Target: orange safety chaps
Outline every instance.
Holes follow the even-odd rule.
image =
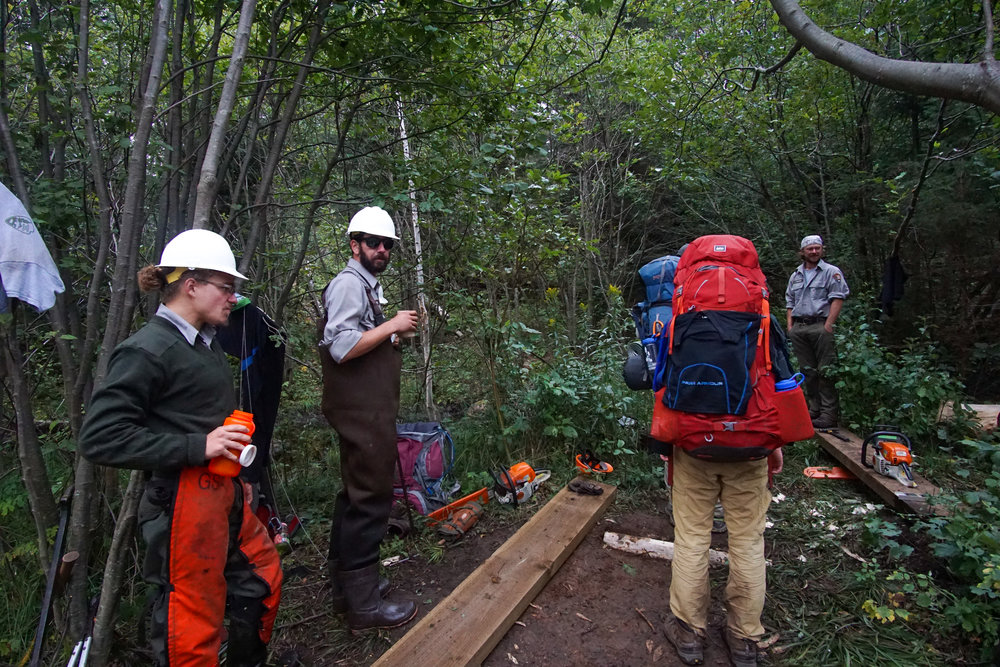
[[[144,568],[145,579],[156,587],[152,606],[151,639],[156,664],[169,667],[217,665],[227,609],[230,621],[229,665],[263,663],[276,615],[282,580],[279,556],[265,529],[249,507],[249,491],[238,478],[226,478],[210,473],[206,467],[190,467],[171,477],[155,476],[149,481],[138,512],[141,529],[148,548]]]

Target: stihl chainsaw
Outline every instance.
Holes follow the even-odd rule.
[[[912,461],[911,444],[909,438],[890,426],[876,426],[876,431],[872,433],[864,440],[861,450],[861,462],[866,467],[875,469],[879,474],[895,479],[905,486],[910,487],[916,487],[911,470]],[[870,456],[868,452],[869,444],[872,450]]]
[[[528,500],[537,491],[541,484],[550,478],[551,474],[549,470],[535,470],[525,462],[520,462],[508,469],[491,472],[495,484],[488,495],[501,504],[509,504],[515,506]]]

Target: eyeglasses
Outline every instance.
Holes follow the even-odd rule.
[[[210,284],[214,286],[224,293],[228,296],[232,296],[236,291],[234,284],[220,283],[205,279],[197,279],[196,278],[197,282]]]
[[[369,249],[376,250],[381,245],[388,251],[392,250],[394,246],[394,240],[375,236],[365,236],[361,240]]]

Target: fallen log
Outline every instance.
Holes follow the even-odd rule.
[[[638,555],[643,555],[666,560],[673,560],[674,554],[674,543],[652,538],[630,536],[609,531],[604,534],[603,542],[613,548]],[[725,565],[728,561],[728,552],[709,549],[709,566]]]

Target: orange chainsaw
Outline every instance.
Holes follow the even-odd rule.
[[[548,480],[552,473],[548,470],[541,470],[535,471],[527,462],[520,462],[506,470],[491,471],[495,484],[489,495],[499,503],[516,506],[528,500],[535,493],[542,483]]]
[[[911,469],[912,462],[911,443],[909,438],[891,426],[876,426],[876,431],[872,433],[864,440],[861,450],[861,461],[864,466],[875,470],[880,474],[895,479],[905,486],[910,487],[916,486]],[[868,456],[868,448],[871,444],[872,453]]]

